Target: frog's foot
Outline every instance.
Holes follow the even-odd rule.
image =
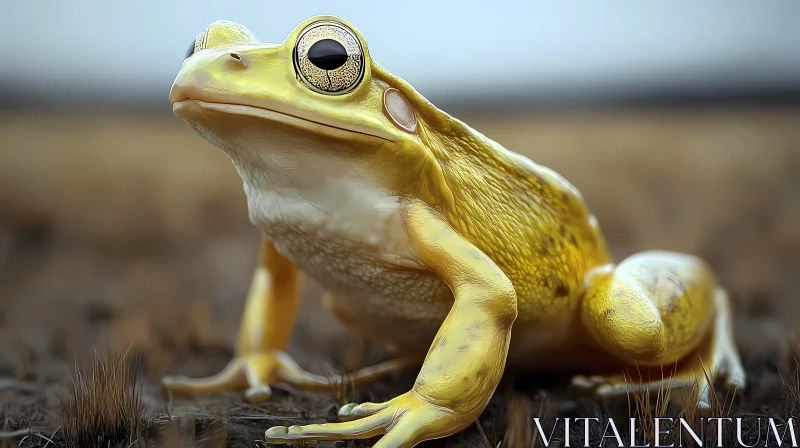
[[[217,374],[206,378],[192,378],[181,376],[167,376],[162,379],[163,386],[172,392],[187,393],[207,393],[246,388],[245,397],[249,402],[257,402],[269,399],[272,394],[270,384],[281,382],[300,388],[311,389],[327,389],[333,384],[348,382],[361,383],[377,379],[406,366],[406,362],[402,360],[390,360],[358,371],[350,375],[325,377],[304,370],[286,353],[278,350],[265,353],[240,355],[231,360],[225,368]]]
[[[269,428],[265,434],[266,442],[271,443],[291,443],[299,441],[322,440],[362,439],[385,434],[373,447],[378,448],[411,447],[423,441],[446,436],[467,426],[475,420],[475,416],[460,414],[442,406],[431,403],[416,392],[412,391],[383,403],[346,404],[339,411],[339,417],[345,422],[286,427],[280,426]]]
[[[674,402],[681,403],[685,406],[695,406],[702,411],[710,411],[712,400],[717,399],[713,392],[711,384],[718,379],[722,379],[729,393],[737,393],[744,389],[744,379],[741,373],[725,370],[710,371],[699,361],[697,366],[690,368],[669,369],[662,372],[656,372],[649,370],[645,373],[632,368],[625,375],[589,376],[577,375],[572,378],[572,386],[579,390],[593,394],[600,399],[606,399],[644,392],[660,394]]]
[[[652,368],[644,368],[628,367],[624,374],[604,376],[597,375],[589,376],[576,375],[572,380],[572,385],[578,389],[594,393],[599,398],[615,397],[632,393],[647,391],[654,393],[668,393],[671,399],[681,402],[684,406],[695,405],[702,411],[710,410],[712,402],[717,399],[712,386],[720,378],[730,393],[739,393],[744,389],[746,380],[745,374],[730,331],[730,318],[727,294],[721,289],[717,289],[715,298],[717,313],[714,327],[709,334],[692,353],[674,365]]]

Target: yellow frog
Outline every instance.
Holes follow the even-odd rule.
[[[333,16],[318,16],[301,23],[282,44],[261,44],[243,25],[217,21],[198,36],[169,93],[174,112],[229,156],[243,180],[251,221],[263,230],[262,254],[246,304],[236,356],[222,372],[206,379],[167,377],[163,384],[172,391],[207,392],[242,387],[251,401],[268,399],[273,382],[324,390],[332,380],[303,370],[283,351],[295,322],[298,302],[298,269],[316,279],[326,289],[325,304],[335,315],[396,354],[396,359],[354,373],[356,381],[368,381],[407,365],[422,362],[412,390],[384,403],[345,404],[339,411],[340,423],[271,428],[266,431],[267,442],[366,438],[384,434],[376,447],[404,447],[455,433],[474,422],[490,400],[507,364],[516,369],[568,369],[589,375],[573,377],[573,384],[601,396],[621,395],[632,389],[657,389],[668,381],[673,388],[697,385],[694,406],[709,408],[708,380],[720,377],[733,389],[744,388],[744,373],[732,338],[730,302],[706,264],[693,256],[670,252],[641,252],[615,264],[610,258],[599,227],[580,193],[557,173],[508,150],[432,105],[407,83],[373,62],[362,35],[349,23]],[[623,377],[629,366],[642,377]]]

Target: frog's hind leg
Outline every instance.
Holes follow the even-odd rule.
[[[627,375],[609,376],[575,377],[572,384],[585,389],[592,389],[600,396],[623,395],[631,391],[688,388],[696,393],[696,404],[702,409],[708,409],[710,392],[714,380],[721,377],[731,390],[744,389],[745,376],[732,335],[732,318],[728,296],[723,289],[716,286],[714,278],[706,264],[696,257],[670,252],[645,252],[630,257],[618,265],[596,273],[589,278],[582,306],[581,318],[586,329],[601,347],[628,366]],[[672,392],[674,398],[686,397],[679,392]]]

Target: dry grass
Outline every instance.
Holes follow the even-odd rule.
[[[356,402],[358,395],[357,386],[355,381],[355,377],[349,372],[340,372],[335,369],[329,368],[325,375],[332,379],[329,387],[329,391],[336,401],[338,408],[346,404]]]
[[[325,376],[332,379],[329,388],[330,393],[335,399],[339,407],[357,401],[359,397],[356,383],[354,373],[364,366],[364,346],[365,342],[363,338],[359,338],[358,346],[346,351],[345,369],[338,369],[330,364],[326,364]]]
[[[629,414],[638,420],[644,443],[651,441],[655,441],[656,434],[655,427],[655,419],[658,418],[668,417],[670,402],[672,397],[673,385],[672,380],[660,385],[658,390],[654,392],[646,390],[629,388],[628,399]],[[634,382],[630,374],[626,372],[625,377],[626,384],[632,385]],[[638,371],[639,382],[650,382],[651,378],[643,379],[640,369]],[[667,378],[662,370],[660,381]]]
[[[704,415],[696,404],[700,391],[700,381],[694,381],[691,385],[677,388],[671,379],[662,383],[657,391],[635,390],[628,393],[629,415],[637,419],[641,431],[642,443],[655,443],[655,418],[671,418],[675,422],[682,418],[699,438],[708,446],[716,446],[717,421],[708,421],[704,427],[703,420]],[[732,416],[736,397],[735,392],[728,391],[722,398],[717,392],[708,369],[704,365],[703,370],[709,390],[709,408],[706,416],[725,419]],[[735,440],[735,434],[727,429],[723,434],[723,446],[734,446]],[[689,436],[680,441],[688,447],[693,447],[697,443]],[[673,437],[680,428],[676,422],[671,432]],[[626,374],[626,381],[630,384],[632,378]],[[661,444],[669,443],[669,440],[659,440]],[[670,377],[662,372],[662,379]],[[671,406],[676,403],[680,403],[680,407]],[[639,373],[639,382],[644,381]]]
[[[66,446],[86,448],[94,447],[103,448],[120,446],[129,447],[137,443],[145,426],[144,411],[141,398],[141,357],[137,356],[132,360],[127,354],[110,354],[103,358],[96,353],[88,370],[76,369],[74,380],[72,401],[63,403],[62,418],[63,435]]]
[[[797,417],[800,412],[800,360],[800,342],[794,332],[790,332],[789,337],[789,350],[786,362],[787,366],[791,371],[791,378],[788,379],[781,373],[781,380],[788,397],[788,407],[787,412],[789,416]]]
[[[710,408],[708,412],[710,416],[722,418],[727,418],[731,416],[736,396],[735,392],[726,391],[725,395],[721,400],[716,390],[709,371],[705,366],[703,368],[709,390],[709,402]],[[735,446],[736,442],[735,435],[731,430],[723,431],[723,446]],[[706,441],[712,436],[716,438],[717,430],[717,421],[711,421],[705,428]]]
[[[800,410],[800,363],[796,358],[794,359],[795,367],[792,377],[788,380],[782,377],[784,387],[787,392],[789,404],[788,414],[791,416],[797,417]]]
[[[533,429],[531,423],[532,416],[532,407],[529,399],[523,395],[515,394],[510,397],[506,406],[507,422],[506,432],[501,446],[512,448],[535,448],[535,442],[533,439]],[[544,394],[540,394],[540,400],[538,412],[538,416],[544,418],[545,408],[545,403]]]
[[[683,418],[696,435],[701,435],[702,423],[701,421],[702,415],[699,408],[693,405],[683,405],[677,417]],[[699,381],[694,381],[691,386],[680,389],[680,393],[682,402],[688,404],[694,402],[699,393]],[[687,437],[687,447],[692,447],[697,443],[692,439]]]
[[[158,446],[166,448],[192,448],[196,447],[211,448],[222,448],[226,446],[227,436],[227,431],[224,423],[220,421],[215,420],[209,424],[203,424],[192,418],[173,419],[160,430],[158,437]]]
[[[537,413],[535,415],[539,417],[542,420],[552,417],[551,413],[552,409],[549,405],[547,394],[542,390],[538,395],[539,400]],[[530,434],[528,446],[531,448],[536,448],[540,444],[544,447],[544,440],[540,440],[540,434],[532,428],[528,431]]]

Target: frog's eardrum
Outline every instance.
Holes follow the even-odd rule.
[[[414,110],[405,96],[402,92],[395,88],[388,88],[384,93],[383,99],[385,111],[387,115],[395,125],[408,132],[412,133],[416,132],[417,124],[416,116]]]

